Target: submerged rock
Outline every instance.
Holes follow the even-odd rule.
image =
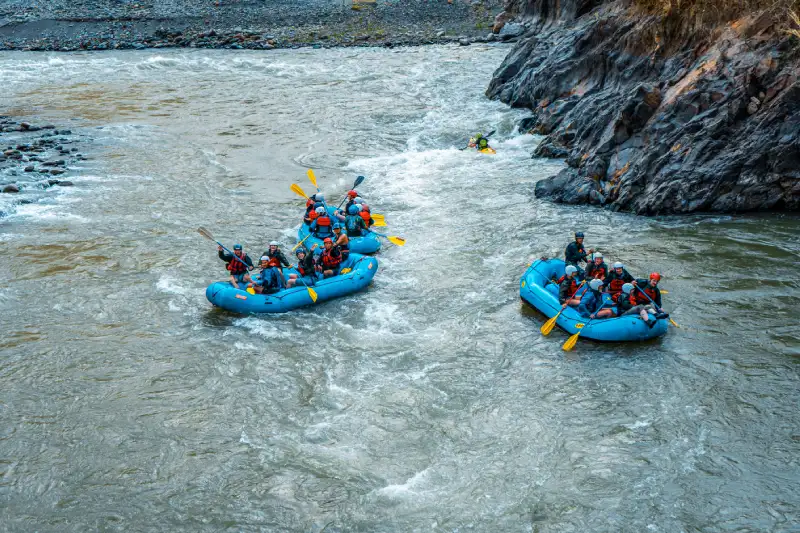
[[[5,186],[4,186],[2,190],[3,193],[16,193],[20,192],[20,190],[18,186],[14,184],[10,184]]]
[[[648,215],[702,211],[800,210],[800,89],[798,66],[800,62],[800,40],[779,32],[761,16],[753,16],[714,32],[693,33],[690,26],[672,28],[677,36],[668,41],[660,17],[631,17],[622,2],[601,3],[584,0],[567,0],[555,5],[547,0],[514,0],[519,14],[535,26],[515,47],[495,73],[487,94],[517,107],[529,107],[535,115],[524,123],[525,130],[546,135],[534,155],[566,158],[568,166],[557,175],[536,183],[535,196],[570,204],[586,203]]]

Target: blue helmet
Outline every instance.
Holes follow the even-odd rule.
[[[240,244],[235,244],[233,248],[235,250],[242,250],[242,245]]]
[[[305,247],[301,246],[296,250],[295,255],[298,256],[302,253],[303,254],[307,255],[307,251]]]
[[[348,213],[351,215],[358,215],[360,212],[360,208],[356,205],[354,204],[348,207]]]
[[[582,232],[575,232],[575,237],[576,239],[580,238],[584,238],[584,233]]]
[[[333,227],[334,231],[336,229],[341,229],[342,227],[340,223],[339,222],[335,222],[332,227]]]

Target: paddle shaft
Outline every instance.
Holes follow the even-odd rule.
[[[355,189],[364,181],[365,177],[363,176],[358,176],[354,182],[353,187],[352,185],[351,190]],[[346,194],[343,200],[342,200],[337,208],[337,209],[341,209],[341,207],[347,199],[348,197]]]
[[[255,267],[253,267],[249,265],[243,260],[240,258],[234,253],[223,245],[218,241],[213,241],[217,244],[230,255],[235,259],[241,263],[250,271]]]

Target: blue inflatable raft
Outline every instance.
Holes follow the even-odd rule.
[[[616,342],[629,341],[642,341],[664,335],[668,328],[668,318],[658,319],[651,329],[638,315],[629,315],[620,317],[592,320],[579,314],[574,308],[568,307],[561,314],[556,322],[559,327],[571,334],[577,333],[582,328],[581,337],[602,341]],[[520,295],[523,300],[550,318],[556,315],[561,309],[558,299],[558,285],[552,280],[561,278],[565,272],[565,264],[563,260],[552,259],[548,260],[537,260],[529,267],[520,280]],[[604,301],[609,301],[609,295],[604,295]]]
[[[235,289],[229,281],[212,283],[206,290],[206,297],[214,305],[230,311],[243,314],[260,313],[281,313],[314,304],[305,286],[299,284],[295,287],[270,294],[250,294],[243,289]],[[365,289],[373,279],[378,268],[378,261],[374,258],[351,253],[347,261],[342,264],[342,268],[352,268],[350,272],[325,279],[319,279],[312,287],[318,296],[316,304]],[[285,268],[283,271],[286,278],[291,274],[298,274],[293,268]]]
[[[350,251],[359,254],[373,254],[380,250],[381,246],[381,242],[376,234],[372,233],[366,235],[361,237],[350,237],[349,241]],[[302,223],[298,232],[298,238],[299,242],[308,237],[303,244],[308,250],[315,244],[317,244],[318,248],[322,247],[323,241],[312,235],[308,238],[310,231],[308,224]],[[336,209],[329,206],[328,211],[333,219],[338,221],[334,214]]]

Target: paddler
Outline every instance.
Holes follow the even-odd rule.
[[[324,248],[317,260],[317,271],[322,273],[325,278],[326,278],[338,275],[342,259],[341,251],[338,246],[335,246],[331,238],[325,238],[323,242]]]
[[[602,254],[596,252],[590,258],[591,262],[587,264],[586,272],[585,274],[587,279],[599,279],[603,282],[608,274],[608,266],[604,263]]]
[[[564,309],[568,306],[575,307],[579,305],[581,300],[580,296],[575,297],[579,287],[577,275],[577,268],[571,265],[565,267],[565,276],[561,280],[559,287],[559,301],[562,305],[562,309]]]
[[[644,305],[638,304],[634,294],[635,287],[631,282],[623,284],[620,292],[611,297],[617,303],[617,307],[616,311],[618,316],[638,314],[643,321],[651,328],[656,324],[656,312],[651,304]]]
[[[226,269],[231,273],[230,282],[235,288],[239,289],[239,283],[244,283],[249,280],[248,271],[253,269],[253,263],[250,257],[244,252],[241,244],[235,244],[233,248],[233,255],[226,253],[222,246],[218,247],[218,257],[226,263]]]
[[[269,257],[265,255],[260,258],[261,271],[258,282],[253,282],[247,287],[254,286],[255,292],[260,293],[269,294],[277,292],[286,287],[286,282],[279,261],[277,257]]]
[[[364,221],[367,228],[371,227],[375,223],[371,216],[371,210],[367,204],[362,203],[361,208],[360,215]]]
[[[316,237],[320,239],[324,239],[333,235],[332,226],[332,220],[323,206],[316,209],[317,217],[312,222],[310,226],[310,231]]]
[[[280,244],[276,241],[270,241],[268,249],[263,255],[265,255],[269,258],[277,258],[280,263],[283,267],[289,267],[290,263],[286,257],[280,249]]]
[[[584,237],[583,232],[575,232],[575,240],[567,245],[565,252],[565,263],[568,265],[572,265],[576,267],[581,275],[584,273],[578,263],[581,262],[587,262],[587,258],[588,254],[593,253],[595,249],[589,249],[587,253],[583,245]]]
[[[342,224],[338,222],[334,222],[333,229],[335,237],[334,246],[338,246],[341,252],[342,262],[347,261],[350,252],[349,247],[349,238],[347,233],[342,231]]]
[[[360,210],[358,204],[353,204],[348,207],[347,213],[348,213],[344,223],[347,234],[349,237],[353,238],[362,236],[364,231],[368,229],[366,224],[360,214]]]
[[[303,285],[304,282],[306,286],[314,285],[316,277],[315,264],[313,255],[309,253],[302,245],[295,252],[298,262],[296,268],[300,275],[301,279],[298,281],[298,274],[290,274],[289,279],[287,282],[287,288],[290,288],[296,285]]]
[[[622,289],[623,284],[633,282],[634,280],[633,276],[627,272],[622,262],[615,262],[611,271],[605,279],[607,290],[613,295],[619,293]]]
[[[656,318],[665,318],[669,316],[661,307],[661,293],[658,284],[662,276],[657,272],[652,272],[647,280],[643,279],[639,279],[632,282],[632,284],[636,289],[633,293],[634,298],[636,303],[644,306],[652,312],[656,314]],[[655,303],[655,307],[653,307],[652,303]]]

